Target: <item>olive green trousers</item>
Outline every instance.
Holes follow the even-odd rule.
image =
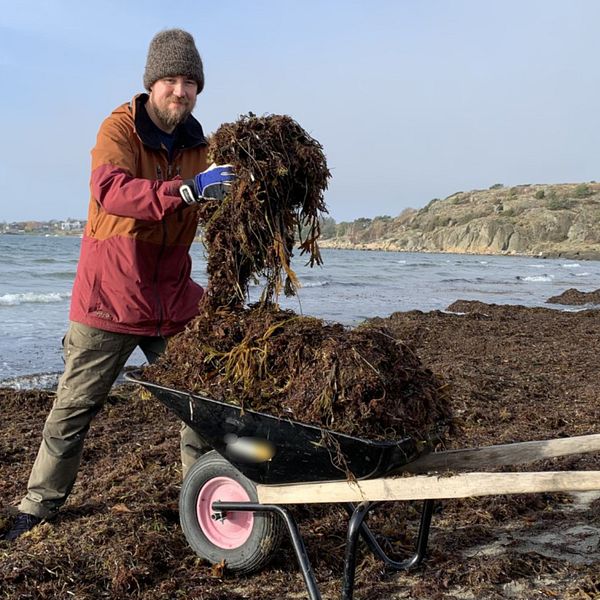
[[[84,440],[92,420],[100,411],[105,403],[111,388],[132,352],[139,346],[150,363],[155,361],[166,347],[166,339],[161,337],[146,337],[102,331],[72,321],[64,340],[65,370],[59,381],[56,398],[44,426],[41,444],[29,478],[27,493],[18,506],[19,511],[43,518],[52,518],[66,500],[75,482],[82,455]],[[205,444],[193,430],[184,425],[181,431],[181,456],[184,477],[188,469],[205,450]]]

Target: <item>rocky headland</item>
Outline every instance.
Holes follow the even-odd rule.
[[[397,217],[384,216],[334,224],[329,223],[320,242],[321,247],[328,248],[420,252],[439,252],[479,254],[525,255],[599,260],[600,256],[600,184],[592,182],[579,184],[529,185],[507,187],[497,184],[489,189],[455,193],[444,199],[434,199],[420,210],[406,209]]]

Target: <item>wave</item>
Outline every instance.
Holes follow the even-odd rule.
[[[553,281],[554,277],[555,276],[551,275],[543,274],[545,275],[535,276],[528,276],[522,277],[517,275],[515,279],[528,282],[548,282]]]
[[[561,264],[561,267],[566,268],[580,268],[581,265],[578,263],[564,263],[566,264]]]
[[[440,266],[440,263],[428,262],[415,262],[413,263],[406,263],[408,267],[429,268],[436,267],[436,268]],[[447,264],[450,261],[446,261]]]
[[[41,293],[27,292],[25,293],[5,294],[0,297],[0,306],[12,306],[31,303],[49,303],[60,302],[71,297],[71,292],[65,293]]]
[[[321,287],[328,286],[331,284],[327,281],[318,281],[314,282],[301,282],[301,286],[302,288]]]
[[[440,280],[442,284],[443,283],[456,283],[460,282],[469,283],[473,283],[473,280],[465,278],[449,278]],[[477,278],[477,280],[482,280],[481,278]]]
[[[54,279],[58,279],[73,280],[75,277],[75,271],[56,271],[54,272],[49,272],[45,274],[46,277]]]
[[[55,388],[61,373],[40,373],[36,374],[26,375],[10,378],[0,380],[0,386],[14,389],[15,390],[46,390]]]
[[[49,279],[72,280],[75,278],[76,272],[75,270],[61,271],[51,271],[41,272],[38,270],[21,270],[10,275],[13,279],[17,280],[21,278],[32,278],[38,280],[41,278]]]

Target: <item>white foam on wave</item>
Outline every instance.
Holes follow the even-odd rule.
[[[590,273],[588,272],[583,272],[579,273],[576,273],[573,275],[579,277],[590,276]]]
[[[566,268],[579,268],[582,266],[578,263],[564,263],[566,264],[561,264],[561,267]]]
[[[553,275],[549,275],[543,274],[545,275],[533,276],[517,277],[517,279],[521,279],[522,281],[533,282],[548,282],[553,281],[554,277]]]
[[[8,378],[0,380],[0,386],[11,388],[15,390],[27,390],[38,389],[43,390],[52,389],[56,387],[60,374],[58,373],[39,373],[37,374],[26,375],[12,378]]]
[[[300,287],[306,288],[317,287],[321,287],[328,286],[330,282],[326,281],[319,281],[315,282],[303,282]]]
[[[586,303],[586,304],[578,306],[566,306],[560,310],[564,312],[575,313],[579,312],[583,312],[592,308],[596,308],[598,305],[591,303]]]
[[[0,306],[13,306],[28,303],[49,303],[60,302],[70,297],[71,293],[59,293],[55,292],[47,293],[41,293],[28,292],[24,293],[5,294],[0,297]]]

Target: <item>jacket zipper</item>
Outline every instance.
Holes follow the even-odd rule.
[[[164,220],[161,221],[162,227],[162,239],[161,244],[157,258],[154,274],[153,283],[155,298],[158,310],[158,318],[156,332],[157,337],[161,337],[161,327],[163,319],[163,312],[161,299],[159,291],[158,278],[159,280],[159,266],[166,246],[167,232],[166,224]],[[157,180],[163,181],[162,168],[157,164],[156,169]]]

